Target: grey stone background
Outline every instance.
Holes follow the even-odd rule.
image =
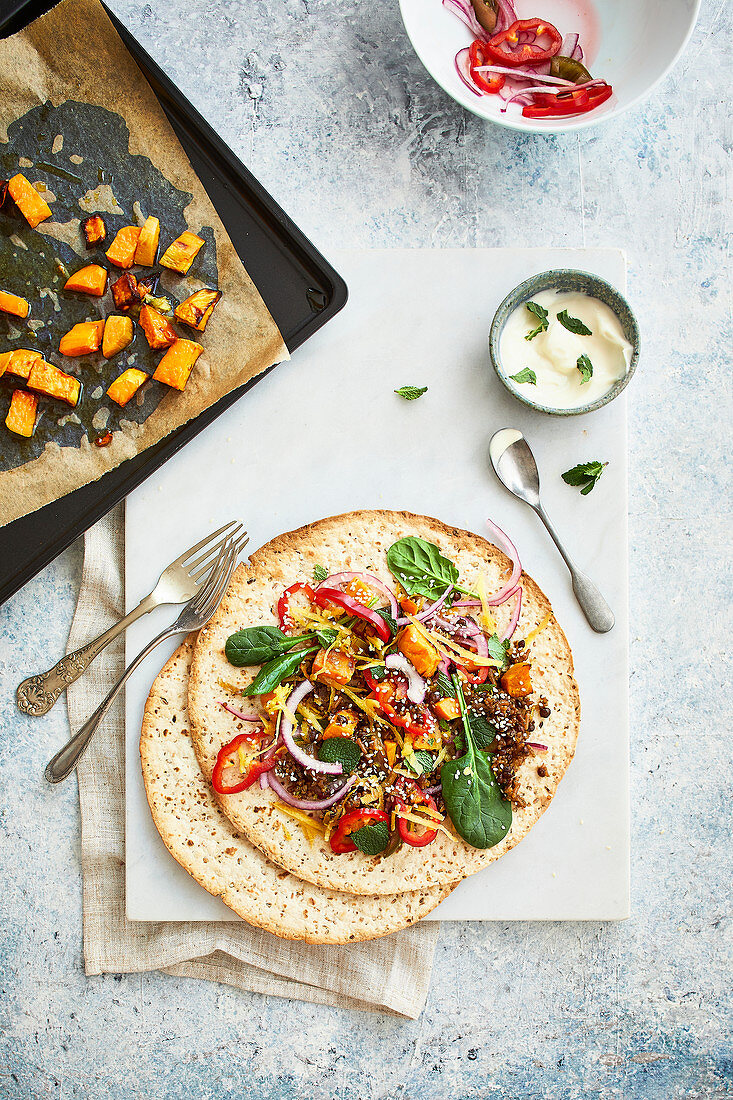
[[[307,234],[326,252],[339,246],[609,245],[628,251],[629,295],[642,325],[645,355],[630,392],[631,699],[633,850],[633,918],[624,924],[443,925],[428,1004],[416,1023],[310,1006],[154,974],[85,979],[82,968],[78,806],[73,782],[53,790],[42,783],[42,766],[68,734],[62,706],[41,723],[19,718],[11,698],[20,675],[47,666],[63,653],[80,577],[81,546],[72,547],[0,610],[0,689],[3,703],[0,928],[1,1006],[0,1096],[18,1097],[325,1098],[640,1098],[671,1100],[733,1096],[730,996],[730,667],[724,645],[730,631],[728,427],[730,423],[730,50],[733,22],[726,0],[706,0],[690,46],[676,70],[644,105],[595,131],[553,138],[519,136],[469,116],[430,81],[406,41],[395,1],[367,7],[348,0],[112,0],[113,9]]]

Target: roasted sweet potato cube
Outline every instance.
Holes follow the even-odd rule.
[[[12,393],[10,405],[5,421],[6,425],[11,432],[29,439],[34,433],[38,400],[36,396],[25,391],[16,390]]]
[[[340,650],[328,650],[320,649],[316,654],[313,660],[311,674],[312,678],[322,681],[330,685],[346,686],[351,680],[355,670],[355,663],[350,654]]]
[[[199,331],[204,331],[213,311],[221,296],[221,292],[208,289],[201,289],[190,296],[175,309],[174,315],[177,320]]]
[[[531,673],[529,664],[524,663],[513,664],[501,677],[500,682],[501,686],[508,695],[515,698],[523,697],[532,693]]]
[[[155,380],[159,381],[179,390],[184,389],[193,367],[203,350],[202,346],[196,342],[183,339],[178,339],[168,350],[159,363],[153,376]]]
[[[110,358],[119,353],[131,343],[134,333],[134,324],[132,318],[113,314],[106,318],[102,343],[102,352],[105,358]]]
[[[42,359],[41,354],[36,350],[22,349],[16,349],[10,354],[10,358],[6,368],[6,372],[20,378],[27,379],[34,364]]]
[[[30,309],[29,302],[25,299],[4,291],[0,291],[0,311],[24,319],[28,316]]]
[[[96,322],[84,322],[74,325],[72,329],[62,337],[59,347],[61,354],[71,357],[87,355],[98,351],[101,345],[105,323],[104,319]]]
[[[107,270],[99,265],[93,264],[84,267],[69,277],[64,286],[65,290],[78,292],[100,297],[105,294],[107,283]]]
[[[120,310],[128,310],[139,303],[141,299],[140,289],[136,279],[132,273],[126,272],[113,283],[111,289],[116,308]]]
[[[78,404],[81,388],[81,384],[78,379],[64,372],[54,365],[40,359],[32,368],[27,383],[29,388],[62,401],[74,407]]]
[[[135,253],[135,264],[151,267],[155,264],[159,240],[160,224],[158,219],[152,216],[147,218],[140,232]]]
[[[397,646],[402,653],[413,665],[420,674],[427,677],[432,677],[436,673],[440,659],[438,651],[424,637],[417,627],[408,624],[397,637]]]
[[[107,395],[120,406],[124,407],[147,379],[148,375],[143,371],[136,368],[128,368],[115,380],[110,385],[107,390]]]
[[[178,339],[177,333],[166,317],[151,306],[145,305],[140,309],[139,321],[150,347],[154,349],[159,349],[169,347]]]
[[[19,173],[8,181],[8,192],[32,229],[51,216],[52,212],[49,206],[23,174]]]
[[[0,354],[0,378],[5,373],[9,365],[12,355],[12,351],[11,351]]]
[[[190,231],[186,230],[171,244],[160,259],[161,265],[183,274],[187,274],[196,256],[206,241]]]
[[[83,223],[83,231],[87,249],[91,249],[105,241],[106,237],[106,225],[100,214],[95,214],[87,218]]]
[[[141,231],[138,226],[126,226],[119,230],[110,246],[106,251],[106,255],[110,262],[119,268],[127,269],[133,266],[138,241]]]

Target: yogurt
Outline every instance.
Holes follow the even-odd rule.
[[[499,351],[503,372],[511,388],[524,397],[546,407],[566,410],[580,408],[605,396],[628,372],[634,348],[626,339],[620,321],[612,309],[600,300],[580,292],[561,292],[549,289],[538,293],[530,300],[539,308],[536,313],[529,310],[526,302],[516,308],[507,319],[500,338]],[[568,326],[590,330],[590,335],[569,331]],[[528,335],[539,328],[539,332],[529,340]],[[562,313],[566,324],[557,319]]]

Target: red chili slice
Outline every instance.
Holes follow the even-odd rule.
[[[505,76],[501,74],[491,74],[479,72],[477,67],[491,64],[492,60],[485,52],[486,44],[477,38],[471,45],[469,49],[469,62],[470,74],[475,84],[487,93],[498,93],[505,83]]]
[[[299,582],[292,585],[285,590],[278,601],[277,608],[278,617],[280,622],[281,628],[285,630],[291,630],[294,626],[290,613],[290,604],[296,594],[302,592],[306,595],[309,601],[313,603],[314,597],[314,591],[310,584],[303,582]]]
[[[331,850],[336,854],[344,854],[356,850],[356,845],[349,839],[352,833],[363,827],[381,822],[389,823],[389,818],[387,814],[378,810],[366,808],[358,808],[343,815],[339,822],[337,827],[330,839]]]
[[[274,768],[277,762],[274,754],[270,757],[254,757],[261,746],[261,738],[264,732],[262,729],[256,732],[241,734],[220,749],[212,775],[212,785],[217,793],[224,794],[238,793],[251,787],[261,774]]]
[[[598,86],[588,89],[582,85],[575,89],[563,91],[555,95],[548,93],[536,93],[533,103],[525,106],[522,112],[523,116],[530,118],[549,118],[586,113],[594,109],[608,99],[614,93],[611,85]]]
[[[552,58],[559,52],[562,42],[562,37],[556,27],[545,20],[534,18],[532,19],[518,20],[506,29],[493,36],[485,46],[489,58],[499,65],[511,67],[540,64]],[[539,45],[540,39],[549,39],[549,45]]]
[[[340,606],[353,615],[369,623],[375,630],[383,642],[389,642],[391,638],[391,631],[384,618],[371,609],[367,607],[353,597],[337,589],[329,588],[319,588],[314,597],[316,604],[323,607],[330,603]]]

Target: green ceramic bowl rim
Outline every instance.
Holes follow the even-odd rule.
[[[578,269],[556,269],[533,275],[514,288],[499,305],[489,331],[489,354],[493,368],[499,380],[513,397],[532,409],[551,415],[560,416],[580,415],[600,409],[616,398],[627,386],[636,369],[640,351],[640,333],[634,313],[625,298],[608,282],[595,274]],[[539,293],[549,289],[580,292],[599,299],[614,311],[633,350],[628,370],[625,376],[617,381],[608,393],[592,402],[579,408],[561,409],[545,406],[517,392],[504,373],[499,348],[501,334],[508,318],[515,308]]]

